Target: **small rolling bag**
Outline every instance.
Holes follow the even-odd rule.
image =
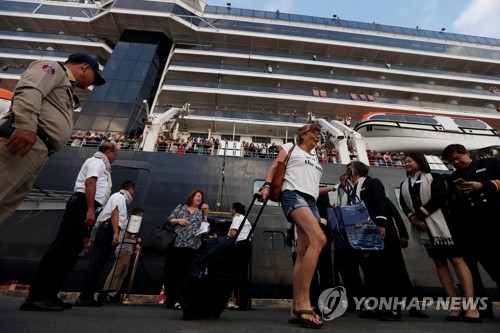
[[[188,320],[194,318],[209,317],[213,317],[218,319],[225,308],[232,292],[239,282],[241,272],[239,263],[251,245],[249,240],[252,234],[265,206],[265,203],[261,206],[246,240],[235,242],[244,225],[250,212],[258,198],[258,194],[255,194],[246,215],[239,228],[235,237],[233,238],[227,236],[223,237],[211,238],[206,239],[197,258],[193,260],[192,266],[190,271],[181,284],[177,292],[177,298],[179,299],[183,313],[183,320]]]

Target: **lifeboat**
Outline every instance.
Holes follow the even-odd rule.
[[[463,144],[469,150],[475,150],[493,147],[500,147],[500,138],[498,132],[485,122],[479,119],[438,115],[405,114],[377,112],[364,115],[354,129],[364,137],[370,150],[383,151],[416,151],[426,153],[439,154],[447,145],[457,143]]]

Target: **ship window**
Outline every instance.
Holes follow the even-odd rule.
[[[422,122],[426,124],[437,125],[440,123],[435,119],[431,117],[421,117]]]
[[[94,109],[99,111],[99,115],[106,116],[112,116],[115,114],[115,110],[117,105],[116,103],[108,103],[102,102],[99,107],[90,107],[89,110],[93,110]]]
[[[233,135],[221,135],[221,140],[233,141],[241,141],[239,135],[235,135],[233,140]]]
[[[192,132],[194,133],[190,133],[190,136],[194,138],[197,138],[208,139],[208,134],[206,133],[198,133]]]
[[[128,103],[117,103],[119,104],[113,103],[107,103],[110,104],[114,104],[116,107],[116,111],[115,116],[122,117],[130,117],[134,108],[134,105],[136,104]],[[103,105],[105,104],[104,102]]]
[[[97,116],[99,117],[95,117],[95,120],[91,128],[94,130],[101,131],[108,131],[109,125],[112,119],[111,117],[107,117]]]
[[[258,193],[260,188],[262,187],[265,181],[266,180],[255,180],[253,184],[253,192],[251,193]],[[274,207],[280,206],[280,203],[269,200],[267,202],[267,206]],[[255,203],[255,205],[262,205],[262,202],[261,202],[257,200]]]
[[[397,121],[405,121],[404,117],[402,115],[392,114],[388,114],[387,117],[388,120]]]
[[[267,137],[252,137],[252,142],[255,143],[271,143],[271,138]]]
[[[277,231],[265,231],[263,232],[262,245],[263,249],[271,251],[283,251],[285,248],[285,235],[283,232]]]
[[[114,132],[118,132],[125,128],[126,128],[127,125],[129,121],[129,118],[115,117],[113,117],[109,125],[108,129],[105,130],[107,131]]]
[[[74,128],[81,129],[86,129],[84,130],[90,129],[96,117],[83,114],[80,114],[78,117],[74,126]]]
[[[386,115],[375,115],[373,116],[372,116],[368,119],[375,120],[387,120],[387,119]]]
[[[417,123],[422,123],[421,117],[417,116],[405,116],[405,120],[408,122]]]
[[[478,129],[486,129],[488,128],[487,124],[482,121],[473,119],[453,119],[455,123],[456,124],[461,127],[475,128]]]
[[[242,10],[242,16],[246,16],[251,17],[253,16],[253,10],[243,9]]]

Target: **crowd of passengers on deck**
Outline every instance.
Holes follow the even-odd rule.
[[[227,141],[228,147],[234,147],[235,141],[231,141],[212,137],[211,138],[193,137],[174,139],[164,135],[159,135],[157,141],[156,151],[165,153],[211,155],[218,155],[219,149],[224,149]],[[121,150],[139,150],[143,137],[141,133],[136,133],[124,134],[123,132],[107,133],[96,131],[76,131],[68,142],[68,145],[75,147],[98,147],[101,143],[106,141],[114,143]],[[242,157],[255,158],[263,158],[274,159],[277,155],[280,145],[273,143],[262,143],[245,141],[241,141]],[[404,152],[378,152],[374,150],[367,150],[369,165],[373,166],[396,167],[403,167]],[[339,157],[337,149],[325,147],[324,144],[317,148],[317,152],[321,163],[340,163]],[[357,160],[357,151],[353,148],[349,146],[349,155],[351,160]]]

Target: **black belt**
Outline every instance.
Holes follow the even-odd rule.
[[[112,223],[111,218],[110,218],[106,220],[101,222],[99,226],[99,227],[107,230],[108,229],[113,230],[112,227]],[[121,228],[119,227],[118,228],[121,232]]]
[[[9,139],[15,130],[15,127],[13,127],[14,120],[14,116],[10,116],[10,117],[2,119],[0,119],[0,137],[3,137]],[[45,133],[39,129],[38,129],[36,135],[37,133],[38,138],[44,143],[47,148],[49,156],[53,154],[56,151],[50,142],[49,139]]]

